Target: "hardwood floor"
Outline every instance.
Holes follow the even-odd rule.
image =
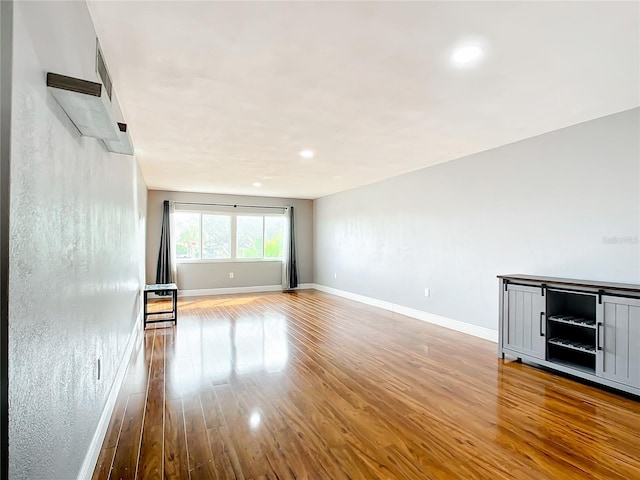
[[[134,354],[94,474],[93,479],[495,479],[640,479],[640,402],[528,366],[498,359],[496,344],[316,291],[303,291],[291,294],[269,294],[181,299],[178,327],[146,330],[143,347]]]

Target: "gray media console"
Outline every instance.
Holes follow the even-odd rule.
[[[500,299],[499,353],[503,358],[508,355],[640,396],[640,285],[613,283],[524,275],[500,275],[499,279]]]

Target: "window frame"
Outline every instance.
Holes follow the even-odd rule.
[[[186,213],[199,214],[200,242],[200,258],[188,259],[178,258],[175,255],[175,242],[173,247],[176,264],[196,264],[219,263],[241,263],[264,262],[282,262],[285,258],[280,258],[264,257],[265,251],[265,239],[266,217],[286,217],[285,212],[281,213],[234,212],[214,210],[184,209],[175,210],[175,214]],[[203,215],[219,215],[231,217],[231,257],[223,259],[206,259],[202,258],[203,246]],[[263,241],[262,258],[237,258],[237,219],[239,216],[262,217],[262,235]]]

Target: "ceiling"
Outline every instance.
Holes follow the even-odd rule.
[[[639,2],[305,2],[132,2],[102,1],[88,3],[147,184],[150,189],[312,198],[360,186],[640,105],[640,37]],[[484,43],[485,57],[476,67],[455,68],[449,60],[453,48],[470,39]],[[310,160],[298,155],[303,148],[316,153]]]

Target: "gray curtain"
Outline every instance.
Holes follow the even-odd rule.
[[[285,249],[283,263],[283,269],[282,282],[283,290],[290,290],[296,288],[298,285],[298,278],[296,258],[295,233],[294,214],[294,207],[289,206],[286,213],[288,228],[287,237],[285,240]]]
[[[160,245],[158,257],[156,276],[156,284],[163,284],[174,283],[172,263],[172,253],[170,235],[171,237],[170,208],[170,202],[165,200],[163,204],[163,216],[161,234]]]

